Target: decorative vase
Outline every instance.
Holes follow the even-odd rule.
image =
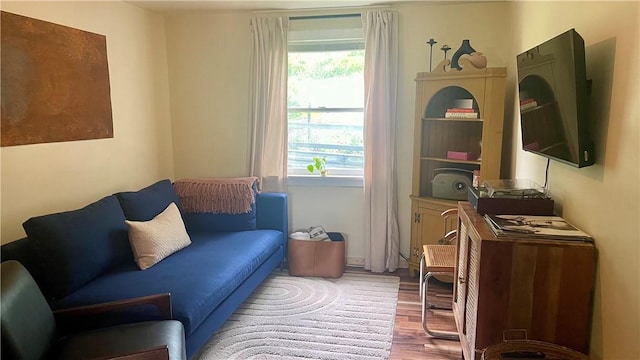
[[[476,51],[472,48],[470,44],[469,39],[464,39],[460,47],[453,55],[451,61],[451,68],[455,68],[459,70],[461,70],[462,69],[458,62],[459,58],[464,54],[470,54]]]

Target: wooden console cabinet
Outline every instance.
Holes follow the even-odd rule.
[[[483,349],[503,341],[503,331],[522,329],[527,331],[529,339],[558,344],[588,355],[589,349],[589,332],[595,272],[595,249],[593,243],[587,242],[521,238],[496,238],[483,219],[468,202],[458,202],[458,240],[456,270],[457,277],[454,282],[453,309],[464,357],[467,360],[480,358]]]

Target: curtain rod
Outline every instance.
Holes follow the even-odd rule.
[[[290,13],[297,12],[295,13],[316,12],[329,11],[333,12],[338,11],[365,11],[371,9],[388,9],[390,6],[376,5],[366,5],[368,6],[356,7],[352,6],[340,7],[313,8],[306,8],[284,9],[258,10],[251,11],[251,13],[259,14],[262,13]]]
[[[289,17],[289,20],[302,20],[323,19],[340,18],[344,18],[361,17],[361,14],[357,13],[354,13],[350,14],[341,14],[319,15],[297,16],[293,16]]]

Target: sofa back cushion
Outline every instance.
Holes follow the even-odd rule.
[[[218,213],[187,213],[183,214],[185,225],[189,231],[204,232],[230,232],[254,230],[257,228],[256,221],[256,205],[254,202],[251,206],[251,211],[247,213],[236,214]]]
[[[183,208],[170,180],[164,179],[153,184],[138,191],[122,192],[115,194],[121,206],[127,220],[136,221],[149,221],[166,209],[172,202],[176,204],[181,213],[183,213]]]
[[[137,191],[126,191],[115,194],[119,201],[125,216],[127,220],[136,221],[149,221],[162,212],[172,203],[175,203],[182,214],[183,210],[182,205],[170,180],[164,179]]]
[[[26,221],[23,226],[29,238],[29,245],[38,261],[45,287],[44,292],[49,296],[55,298],[63,297],[84,285],[116,265],[127,259],[132,261],[132,255],[128,240],[128,230],[123,213],[116,197],[112,195],[104,198],[81,209],[35,217]]]

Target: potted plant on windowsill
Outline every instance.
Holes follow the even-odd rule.
[[[314,157],[313,159],[313,163],[308,165],[307,169],[310,173],[314,173],[317,169],[320,172],[321,176],[327,176],[328,170],[326,167],[326,159],[325,157],[319,158],[321,157]]]

